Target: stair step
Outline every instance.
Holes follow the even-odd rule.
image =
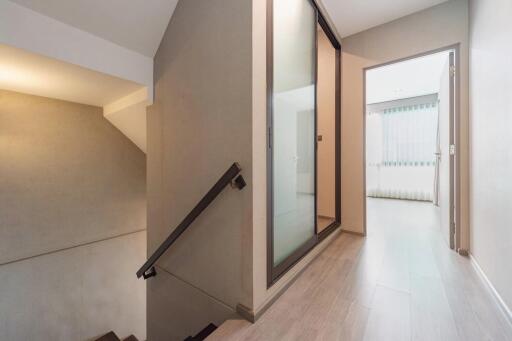
[[[192,336],[187,337],[184,341],[200,341],[204,340],[217,329],[217,326],[212,323],[209,324],[209,325],[202,329],[199,333],[192,337]]]
[[[248,328],[249,328],[254,324],[244,319],[232,319],[226,321],[219,326],[212,334],[208,336],[208,340],[214,341],[237,340],[245,340],[244,336]]]
[[[128,336],[128,337],[123,340],[125,341],[138,341],[138,339],[133,335],[132,335]]]
[[[121,341],[121,339],[112,331],[111,331],[106,334],[95,340],[98,341]]]

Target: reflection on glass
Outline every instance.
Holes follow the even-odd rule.
[[[336,215],[335,210],[335,201],[336,203],[335,190],[336,186],[335,179],[335,163],[336,157],[335,153],[336,125],[335,115],[336,111],[336,50],[320,25],[318,25],[318,54],[317,60],[318,66],[317,85],[318,89],[317,94],[317,127],[318,139],[317,160],[318,164],[317,169],[317,231],[319,233],[332,224],[335,220]]]
[[[315,113],[316,11],[308,0],[295,0],[281,1],[274,1],[273,44],[273,67],[274,71],[273,86],[273,199],[274,257],[273,262],[276,266],[315,235]]]

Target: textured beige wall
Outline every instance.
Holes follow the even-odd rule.
[[[469,193],[468,128],[469,124],[468,111],[468,4],[466,0],[453,0],[445,3],[348,37],[342,40],[342,211],[342,227],[346,230],[362,233],[364,221],[364,202],[363,183],[364,179],[363,148],[363,68],[391,61],[455,44],[460,43],[460,63],[459,67],[460,85],[460,114],[461,214],[460,225],[462,230],[461,237],[461,247],[467,250],[469,239],[469,221],[468,217]]]
[[[336,93],[336,51],[323,31],[319,29],[318,38],[318,83],[317,98],[318,112],[317,125],[318,135],[322,135],[322,141],[318,141],[317,158],[317,177],[318,215],[334,218],[335,216],[335,152],[335,143]]]
[[[510,208],[512,189],[510,177],[512,173],[512,155],[511,151],[512,137],[510,130],[512,119],[512,72],[510,68],[512,51],[511,39],[512,25],[510,18],[512,11],[512,2],[505,0],[488,1],[472,0],[470,10],[471,15],[470,38],[470,63],[471,81],[470,86],[471,134],[471,252],[508,307],[512,310],[512,272],[510,266],[512,255],[512,212]]]
[[[145,220],[145,155],[104,118],[100,108],[6,91],[0,92],[0,340],[86,340],[113,329],[125,337],[131,333],[145,338],[145,283],[135,280],[134,272],[144,259],[146,247]]]
[[[144,260],[146,253],[146,230],[133,233],[0,266],[0,340],[25,340],[80,341],[93,340],[111,330],[123,338],[133,334],[143,341],[146,336],[146,282],[136,279],[135,272]]]
[[[0,264],[131,232],[144,229],[146,224],[145,177],[145,155],[103,117],[101,108],[4,91],[0,92]]]
[[[155,101],[148,114],[148,253],[154,251],[234,161],[240,162],[247,185],[241,192],[228,186],[178,240],[158,263],[160,271],[166,272],[190,289],[173,292],[174,284],[163,276],[152,278],[152,283],[148,288],[148,334],[156,340],[173,338],[194,334],[212,320],[217,321],[227,311],[233,312],[239,302],[249,307],[252,300],[252,142],[251,43],[251,0],[179,1],[155,58]],[[173,303],[168,295],[190,295],[190,300],[201,293],[211,297],[210,301],[224,308],[216,310],[205,305],[194,318],[193,323],[185,324],[168,319],[169,314],[187,308]],[[162,323],[168,324],[168,328],[159,328]]]

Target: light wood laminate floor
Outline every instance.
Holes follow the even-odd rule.
[[[439,231],[435,208],[427,203],[382,199],[368,199],[368,238],[343,233],[327,247],[306,269],[289,288],[255,324],[242,320],[230,320],[223,324],[208,340],[372,340],[434,340],[488,340],[503,341],[512,340],[511,327],[467,258],[458,255],[449,249]]]

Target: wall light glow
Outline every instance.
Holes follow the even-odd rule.
[[[27,69],[21,68],[15,65],[4,60],[5,61],[0,61],[0,88],[5,89],[10,89],[22,92],[25,91],[29,91],[30,89],[44,85],[43,80],[35,75]]]

